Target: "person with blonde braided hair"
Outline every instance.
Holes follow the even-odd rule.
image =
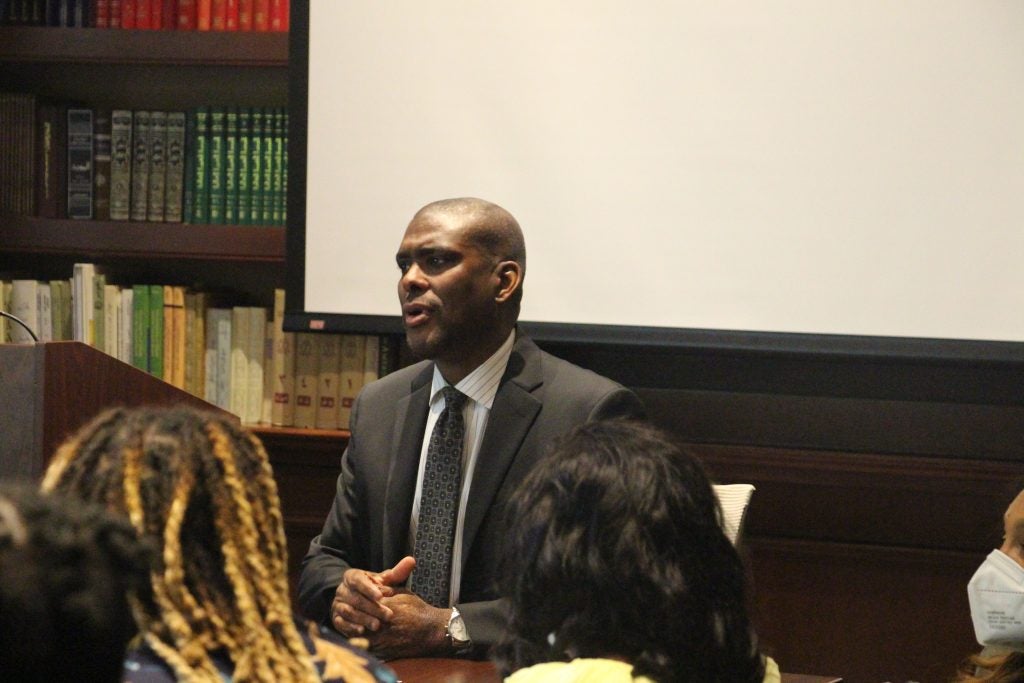
[[[395,675],[377,660],[326,630],[294,619],[287,578],[287,550],[277,489],[265,449],[253,434],[221,415],[182,408],[114,408],[96,417],[58,449],[44,477],[42,488],[100,503],[127,517],[140,535],[154,544],[157,553],[151,574],[152,599],[142,606],[144,642],[130,652],[125,665],[125,681],[300,681],[395,682]]]

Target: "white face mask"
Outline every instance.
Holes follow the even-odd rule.
[[[1024,568],[999,549],[992,551],[974,574],[968,585],[968,594],[972,619],[977,640],[982,645],[1003,645],[1024,643]]]

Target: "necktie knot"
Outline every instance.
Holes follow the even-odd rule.
[[[461,411],[468,397],[449,384],[442,388],[442,393],[445,400],[445,408],[454,411]]]

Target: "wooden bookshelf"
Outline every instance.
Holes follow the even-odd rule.
[[[133,64],[230,66],[235,67],[286,67],[288,62],[288,34],[276,32],[146,31],[142,30],[27,27],[0,27],[0,62],[15,63]]]

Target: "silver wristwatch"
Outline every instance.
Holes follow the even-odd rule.
[[[472,648],[472,641],[462,616],[458,609],[453,606],[451,612],[445,631],[445,637],[449,644],[456,654],[461,654],[466,652]]]

